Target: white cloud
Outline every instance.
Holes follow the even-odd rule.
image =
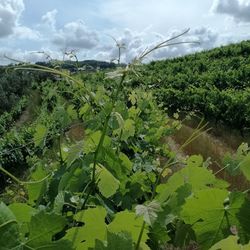
[[[0,0],[0,39],[0,52],[4,51],[3,46],[9,47],[6,51],[15,57],[29,61],[39,60],[46,57],[41,54],[31,53],[31,50],[46,51],[55,59],[62,59],[62,49],[76,49],[79,60],[89,59],[110,60],[117,58],[118,52],[115,42],[108,38],[107,34],[114,36],[119,42],[126,44],[126,50],[122,50],[122,56],[121,61],[128,63],[137,56],[146,48],[152,48],[155,44],[181,32],[184,28],[191,27],[191,31],[179,40],[190,41],[199,40],[201,44],[171,46],[157,51],[148,57],[148,60],[174,57],[198,51],[249,38],[248,33],[250,22],[250,0],[208,0],[172,1],[168,0],[160,1],[156,4],[154,0],[126,0],[92,1],[84,10],[84,16],[81,11],[85,4],[75,5],[62,1],[61,5],[57,4],[60,0],[53,1],[45,0],[34,8],[33,0]],[[212,1],[214,15],[208,14]],[[87,24],[77,19],[83,17]],[[227,14],[226,18],[219,14]],[[67,13],[62,9],[66,6]],[[69,16],[69,11],[75,14]],[[23,1],[27,4],[25,9]],[[195,27],[199,23],[200,27]]]
[[[175,45],[166,47],[167,48],[160,49],[153,53],[151,57],[151,59],[157,60],[160,59],[175,57],[181,56],[192,53],[204,50],[205,49],[210,49],[220,45],[219,42],[219,34],[216,30],[206,26],[200,26],[190,30],[188,33],[174,41],[178,42],[181,41],[188,42],[184,44]],[[173,30],[167,38],[164,39],[160,39],[163,40],[168,39],[182,33],[184,31],[178,30]],[[159,37],[163,37],[161,36],[158,34]],[[222,39],[220,42],[223,43]]]
[[[248,0],[214,0],[212,8],[212,11],[219,14],[226,14],[230,16],[237,22],[250,22],[250,1]]]
[[[159,49],[155,51],[147,57],[145,61],[155,60],[167,58],[175,57],[187,54],[205,49],[209,49],[218,46],[218,39],[219,35],[217,31],[211,28],[205,26],[201,26],[193,29],[188,33],[172,42],[177,42],[184,41],[188,42],[199,41],[201,44],[195,44],[191,43],[170,46],[163,48]],[[142,32],[136,32],[129,29],[125,29],[123,33],[116,38],[119,44],[125,44],[126,49],[122,51],[121,62],[129,63],[136,57],[142,53],[146,48],[152,48],[159,43],[177,35],[182,33],[183,30],[174,29],[166,36],[160,33],[150,32],[149,28]],[[109,42],[109,46],[105,46],[99,47],[100,52],[96,53],[95,58],[102,60],[106,58],[106,60],[110,60],[114,59],[118,57],[118,50],[116,46],[115,42]]]
[[[99,42],[98,33],[95,31],[88,28],[83,21],[79,20],[78,21],[72,22],[65,24],[63,28],[57,31],[57,32],[52,41],[54,44],[62,48],[67,48],[86,49],[91,49],[95,47],[98,43]]]
[[[25,26],[17,26],[14,30],[14,39],[24,39],[33,40],[37,41],[41,39],[41,35],[39,31],[35,30],[33,30]]]
[[[24,5],[23,0],[1,0],[0,5],[0,38],[3,37],[5,37],[14,33],[14,29],[18,26],[18,21],[20,17],[20,16],[24,9]]]
[[[110,38],[107,42],[106,40],[107,44],[103,44],[96,48],[100,51],[95,55],[95,58],[102,60],[114,61],[118,59],[118,50],[117,44],[122,45],[126,47],[121,49],[121,62],[129,62],[137,56],[139,52],[145,46],[143,45],[145,38],[145,34],[146,33],[142,32],[141,33],[133,31],[129,29],[125,29],[122,33],[121,35],[117,35],[117,31],[106,32],[113,36],[117,42],[116,44],[116,42]]]
[[[147,26],[152,25],[155,32],[166,34],[173,28],[187,28],[197,24],[198,22],[203,26],[204,16],[204,12],[206,13],[210,6],[210,0],[191,0],[187,1],[181,0],[174,0],[176,1],[168,0],[159,1],[151,0],[111,0],[107,1],[101,1],[98,7],[98,10],[101,16],[112,22],[115,27],[126,27],[131,29],[142,30]]]
[[[54,30],[56,25],[56,16],[58,12],[55,8],[54,10],[50,11],[43,15],[41,19],[43,23],[44,23],[50,27]]]
[[[63,55],[61,51],[55,51],[48,48],[42,48],[38,51],[25,50],[17,49],[1,48],[0,51],[0,64],[8,64],[16,62],[9,59],[8,58],[22,62],[33,63],[40,61],[47,61],[51,59],[62,59]],[[41,53],[41,52],[45,52],[46,53]],[[49,58],[46,56],[49,55]]]
[[[196,47],[200,49],[210,49],[218,45],[218,43],[217,45],[219,35],[217,31],[208,27],[201,26],[203,27],[198,27],[193,30],[191,30],[189,38],[190,39],[194,41],[199,41],[200,44],[199,45],[195,44],[191,45],[192,48]]]
[[[8,37],[8,41],[11,39],[15,40],[19,39],[38,40],[40,37],[40,33],[37,31],[25,26],[20,25],[20,18],[25,8],[23,0],[1,0],[0,3],[0,38]]]

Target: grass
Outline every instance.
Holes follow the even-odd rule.
[[[222,170],[223,166],[223,158],[227,152],[228,153],[233,154],[242,141],[242,137],[238,134],[238,136],[236,132],[232,133],[227,130],[223,130],[222,125],[220,129],[216,128],[212,128],[210,132],[205,132],[201,134],[198,138],[191,142],[183,149],[183,153],[187,155],[199,154],[203,156],[204,160],[211,159],[211,164],[209,167],[217,174],[216,176],[225,180],[230,183],[231,190],[236,188],[240,190],[245,190],[250,188],[250,184],[243,175],[232,176],[224,170]],[[194,127],[197,121],[189,122],[189,126],[184,123],[182,127],[173,137],[174,141],[181,146],[190,136],[194,131]]]

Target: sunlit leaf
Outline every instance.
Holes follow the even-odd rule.
[[[243,143],[238,147],[237,151],[237,155],[238,157],[242,157],[242,156],[246,155],[249,149],[248,143]]]
[[[78,250],[86,249],[86,250],[91,247],[92,249],[95,245],[95,241],[98,240],[102,241],[106,239],[106,229],[107,227],[105,223],[106,211],[103,207],[98,207],[94,208],[90,208],[84,211],[78,212],[74,217],[75,220],[81,222],[85,222],[84,226],[80,227],[73,227],[67,230],[66,235],[64,238],[69,240],[73,242],[73,246]]]
[[[121,152],[119,155],[119,157],[122,162],[123,166],[125,166],[128,171],[131,171],[132,170],[132,166],[133,164],[128,157],[128,156]]]
[[[36,210],[30,206],[25,203],[13,203],[8,206],[11,211],[12,211],[16,218],[16,219],[19,223],[28,222],[29,222],[32,216],[35,212]]]
[[[132,105],[135,105],[136,104],[136,100],[137,96],[135,92],[133,90],[129,96],[129,100],[131,101]]]
[[[194,155],[190,156],[187,160],[187,166],[194,167],[198,167],[202,166],[203,161],[203,157],[200,155]]]
[[[87,103],[85,104],[84,105],[84,106],[80,108],[79,113],[80,116],[84,116],[84,114],[88,112],[91,108],[91,106]]]
[[[250,181],[250,152],[243,160],[240,164],[239,166],[244,175],[247,179],[248,180]]]
[[[131,236],[128,232],[112,233],[108,231],[107,234],[107,242],[102,242],[98,240],[97,239],[96,244],[94,250],[134,250],[133,243]]]
[[[62,191],[60,191],[55,198],[54,203],[54,212],[57,214],[61,214],[65,201],[64,200],[64,192]]]
[[[120,182],[104,167],[100,165],[99,165],[97,169],[96,175],[98,176],[97,181],[97,185],[101,193],[104,197],[108,198],[116,193],[116,192],[119,187]]]
[[[102,134],[102,132],[101,131],[97,131],[88,135],[87,138],[84,143],[84,153],[88,154],[89,153],[95,152],[100,141]],[[110,145],[111,141],[109,137],[105,135],[103,145],[104,147],[108,147]]]
[[[28,194],[29,198],[29,202],[30,204],[34,204],[36,201],[40,199],[46,190],[46,180],[39,182],[41,180],[47,176],[47,175],[46,171],[41,167],[43,166],[38,165],[36,169],[31,175],[31,180],[34,181],[38,181],[37,183],[33,183],[27,184]]]
[[[187,199],[182,209],[181,216],[186,224],[191,224],[195,232],[197,239],[198,243],[202,246],[202,249],[207,249],[222,239],[223,239],[231,234],[231,228],[236,226],[240,232],[241,230],[241,225],[237,217],[238,214],[245,200],[244,194],[238,193],[233,193],[229,195],[227,190],[214,189],[209,189],[197,191],[194,196]],[[247,219],[250,213],[244,215]]]
[[[133,242],[137,242],[142,226],[143,222],[143,218],[141,217],[137,217],[135,213],[127,211],[124,211],[117,213],[114,219],[108,226],[108,230],[111,232],[115,233],[124,232],[130,232],[133,240]],[[142,242],[146,242],[146,241],[148,238],[147,234],[148,232],[147,228],[145,228],[143,232],[142,238]]]
[[[227,187],[226,181],[225,183],[218,183],[217,179],[216,178],[212,173],[212,171],[206,168],[202,167],[192,166],[188,165],[182,169],[172,175],[165,184],[160,184],[157,188],[157,192],[159,193],[157,197],[158,200],[162,202],[166,201],[170,195],[174,193],[179,187],[184,185],[185,184],[190,184],[192,188],[193,191],[196,190],[207,188],[209,188],[209,186],[220,187]]]
[[[43,147],[44,145],[47,133],[47,129],[44,125],[40,124],[38,124],[35,129],[35,135],[34,133],[33,138],[35,146]]]
[[[236,236],[230,235],[232,236],[227,237],[227,238],[220,241],[211,247],[210,250],[249,250],[250,248],[250,243],[246,245],[240,245],[238,242],[239,238]]]
[[[125,140],[126,140],[130,137],[133,137],[135,133],[135,124],[133,120],[129,119],[127,119],[126,121],[125,119],[124,127],[122,133],[122,138],[120,139]]]

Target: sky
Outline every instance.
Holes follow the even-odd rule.
[[[250,0],[117,0],[9,0],[0,0],[0,64],[7,64],[11,62],[6,56],[14,59],[28,62],[43,61],[54,59],[69,59],[69,55],[72,51],[81,60],[91,59],[109,61],[117,59],[118,50],[114,38],[119,44],[123,45],[121,62],[129,63],[144,50],[152,47],[158,43],[181,33],[187,29],[191,30],[178,40],[187,42],[198,41],[199,44],[188,43],[180,45],[163,48],[151,54],[146,60],[155,60],[179,56],[232,43],[250,39]]]

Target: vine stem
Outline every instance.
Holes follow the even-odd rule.
[[[140,232],[136,245],[135,250],[139,250],[140,244],[142,237],[145,227],[146,224],[144,220],[140,231]]]
[[[95,187],[95,178],[97,162],[98,157],[100,150],[103,145],[104,139],[106,135],[108,128],[108,123],[110,119],[112,113],[115,106],[115,103],[117,99],[120,92],[121,88],[126,76],[126,71],[125,71],[122,76],[118,87],[114,96],[112,100],[112,105],[109,113],[106,117],[105,121],[104,126],[101,137],[94,155],[94,162],[92,174],[92,178],[91,181],[93,186],[93,190]]]
[[[46,176],[40,180],[36,181],[25,182],[20,180],[8,171],[2,167],[0,165],[0,171],[1,171],[12,179],[16,182],[21,185],[33,184],[37,184],[42,182],[48,178],[50,175],[51,177],[51,174]]]
[[[60,161],[61,167],[64,163],[63,156],[62,154],[61,141],[61,133],[59,136],[59,151]]]
[[[96,150],[94,156],[94,162],[91,181],[93,183],[95,183],[95,176],[96,172],[97,160],[100,150],[103,144],[104,140],[105,137],[107,132],[108,124],[111,114],[111,113],[106,117],[104,125],[104,129],[103,129],[101,137]]]
[[[22,181],[17,178],[9,172],[2,167],[0,165],[0,171],[1,171],[12,179],[19,184],[23,185],[22,184]]]
[[[126,76],[126,71],[124,71],[115,94],[112,100],[112,105],[110,111],[106,117],[105,121],[104,126],[101,137],[98,144],[97,148],[94,154],[94,160],[92,174],[91,180],[89,184],[90,187],[87,194],[83,204],[81,208],[81,210],[84,210],[86,206],[88,200],[91,194],[95,189],[95,179],[97,162],[99,153],[101,148],[102,148],[103,144],[108,128],[108,123],[110,119],[112,113],[115,106],[115,102],[117,99],[124,81]],[[72,239],[73,244],[75,240],[78,232],[79,228],[76,228],[72,238]],[[83,217],[83,213],[81,213],[79,221]],[[81,194],[83,195],[86,190],[86,187]],[[143,234],[143,229],[142,232]]]

